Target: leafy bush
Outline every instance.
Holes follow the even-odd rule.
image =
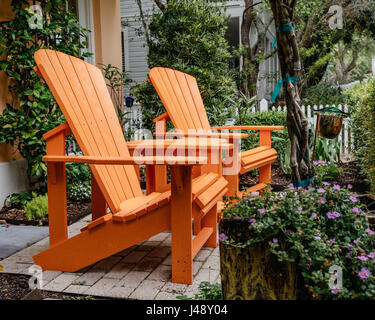
[[[264,112],[247,113],[242,118],[241,125],[255,125],[276,126],[280,125],[285,126],[284,130],[272,132],[272,145],[277,151],[279,157],[283,157],[285,154],[287,143],[289,140],[286,125],[286,113],[277,111],[268,111]],[[245,151],[259,146],[259,131],[250,130],[252,131],[246,131],[248,137],[242,140],[241,149]],[[240,125],[239,119],[236,120],[236,125]]]
[[[62,0],[52,0],[39,2],[45,17],[42,21],[41,28],[30,29],[29,20],[35,15],[27,9],[30,5],[29,1],[23,0],[12,0],[11,5],[14,12],[14,19],[1,23],[0,34],[0,70],[5,72],[9,79],[9,91],[13,98],[12,105],[8,104],[0,118],[0,143],[8,143],[16,146],[21,155],[28,161],[27,173],[30,181],[35,189],[45,189],[46,173],[47,169],[42,157],[45,152],[45,142],[42,138],[43,134],[64,122],[64,118],[47,86],[34,71],[34,53],[42,47],[61,51],[74,56],[81,56],[81,51],[85,46],[85,41],[80,41],[86,37],[88,31],[80,26],[75,15],[67,10],[66,1]],[[85,52],[82,56],[89,56]]]
[[[13,208],[22,207],[26,205],[26,203],[32,199],[32,195],[28,192],[24,191],[19,193],[14,193],[8,196],[5,200],[5,206],[9,206]]]
[[[193,299],[186,296],[187,295],[181,296],[177,296],[176,298],[183,300],[222,300],[222,289],[220,283],[212,284],[209,282],[204,281],[200,283],[199,288],[199,293],[194,295]]]
[[[354,138],[354,153],[361,166],[362,173],[367,179],[371,186],[372,193],[375,191],[375,103],[374,105],[375,97],[375,78],[372,78],[367,81],[354,86],[346,91],[349,100],[348,105],[352,108],[353,112],[351,117],[352,121],[352,127]]]
[[[335,87],[328,81],[323,80],[317,84],[310,87],[303,91],[302,105],[312,105],[310,106],[317,105],[317,106],[324,105],[322,106],[329,105],[336,105],[343,104],[345,100],[345,96],[340,88]]]
[[[284,193],[264,192],[262,196],[252,199],[245,199],[237,203],[231,208],[223,210],[224,219],[232,217],[242,217],[248,223],[251,235],[244,243],[237,243],[226,235],[220,234],[219,238],[224,244],[240,247],[250,246],[261,242],[268,243],[272,253],[276,255],[280,261],[289,261],[298,263],[305,286],[314,299],[364,299],[375,298],[375,265],[374,232],[370,230],[364,207],[350,191],[351,186],[343,187],[325,182],[318,178],[314,185],[306,189],[301,188],[295,189],[291,184]],[[343,288],[329,288],[328,284],[333,275],[329,271],[331,266],[341,267],[343,271]],[[285,242],[287,250],[281,249]]]
[[[29,220],[36,220],[44,218],[48,213],[48,195],[46,194],[44,195],[37,196],[32,199],[32,200],[28,201],[24,207],[25,213],[26,218]]]
[[[77,202],[89,202],[91,199],[91,185],[87,183],[77,182],[73,183],[68,185],[68,198],[70,201]]]
[[[91,171],[88,165],[87,164],[75,163],[67,163],[66,165],[67,181],[68,187],[70,184],[79,183],[83,183],[90,184],[91,182]]]
[[[160,66],[176,69],[196,77],[211,125],[223,125],[228,115],[230,104],[227,98],[235,92],[235,84],[233,79],[229,76],[227,60],[230,56],[225,35],[228,19],[217,5],[204,0],[170,0],[164,12],[153,14],[149,28],[149,37],[147,41],[149,46],[148,63],[149,68]],[[165,111],[152,85],[146,81],[132,88],[132,92],[142,107],[143,124],[144,128],[153,128],[153,119]]]

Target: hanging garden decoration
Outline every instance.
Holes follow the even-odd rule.
[[[315,111],[317,115],[317,122],[315,132],[314,144],[313,151],[312,160],[314,160],[315,151],[317,135],[319,134],[322,138],[333,139],[337,138],[341,131],[343,123],[343,119],[349,116],[352,113],[347,113],[333,106],[331,106]]]
[[[341,131],[343,123],[343,119],[351,115],[344,112],[336,107],[330,106],[317,111],[316,112],[318,116],[317,123],[317,130],[320,136],[327,139],[334,139],[338,136]]]

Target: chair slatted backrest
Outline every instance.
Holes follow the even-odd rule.
[[[153,67],[149,73],[149,78],[157,92],[164,105],[172,122],[176,128],[186,132],[190,129],[210,131],[211,128],[196,79],[192,76],[182,72],[168,68],[158,67]]]
[[[53,94],[67,121],[84,155],[91,156],[128,157],[130,154],[114,107],[101,70],[94,66],[79,59],[60,52],[46,49],[40,49],[35,54],[35,60],[38,68]],[[93,174],[112,212],[118,212],[120,208],[120,203],[133,197],[142,196],[142,192],[139,183],[134,166],[108,165],[90,165]]]

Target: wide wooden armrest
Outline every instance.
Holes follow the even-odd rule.
[[[142,164],[181,165],[199,165],[207,163],[207,157],[197,157],[191,156],[187,157],[181,156],[170,156],[166,157],[162,156],[157,156],[149,157],[151,156],[139,157],[110,157],[88,156],[60,156],[48,155],[41,158],[46,162],[51,162],[55,163],[68,162],[82,163],[98,165],[138,165]]]
[[[181,132],[174,132],[158,133],[154,133],[155,136],[176,137],[202,137],[213,138],[232,139],[240,139],[247,138],[249,134],[243,133],[232,133],[226,132],[228,133],[216,132],[201,132],[197,131],[199,132],[191,132],[187,133]]]
[[[233,144],[228,143],[227,140],[214,138],[211,138],[206,141],[202,141],[193,137],[193,139],[171,139],[163,140],[165,139],[147,140],[134,140],[126,143],[128,147],[131,151],[137,148],[150,149],[156,149],[161,148],[165,150],[172,146],[178,149],[196,149],[207,148],[207,150],[229,150],[233,149]]]
[[[218,127],[212,127],[212,129],[219,130],[251,130],[266,131],[270,131],[283,130],[284,128],[284,126],[222,126]]]

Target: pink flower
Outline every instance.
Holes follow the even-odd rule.
[[[375,235],[375,232],[368,228],[364,231],[366,232],[370,235],[372,236]]]
[[[362,268],[358,273],[358,274],[361,279],[365,279],[369,277],[371,273],[370,272],[370,271],[365,268]]]
[[[349,198],[352,202],[356,202],[359,200],[354,196],[350,196]]]
[[[325,204],[326,202],[324,198],[320,197],[318,200],[319,203],[321,204]]]
[[[368,259],[368,257],[364,256],[360,256],[356,258],[362,261],[367,261]]]
[[[371,258],[375,258],[375,252],[370,252],[372,253],[368,254],[368,257]]]
[[[317,216],[317,215],[314,211],[312,214],[312,217],[316,218]]]
[[[318,194],[319,193],[323,193],[322,194],[326,193],[326,190],[324,188],[321,188],[317,189]]]
[[[227,236],[223,233],[222,232],[219,236],[219,241],[223,242],[227,240]]]
[[[262,209],[258,209],[259,214],[264,214],[266,210],[263,208]]]
[[[347,185],[348,189],[352,189],[352,185],[350,184]]]
[[[338,287],[334,287],[331,291],[331,293],[336,295],[338,293],[339,289]]]
[[[353,212],[357,214],[360,213],[361,210],[357,207],[353,207],[352,210]]]
[[[340,190],[341,189],[340,185],[334,184],[333,187],[334,190]]]

